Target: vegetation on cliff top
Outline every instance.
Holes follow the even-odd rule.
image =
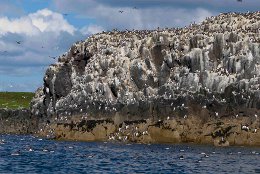
[[[29,108],[29,106],[30,102],[34,95],[34,93],[24,92],[0,92],[0,108],[14,109],[23,108]]]

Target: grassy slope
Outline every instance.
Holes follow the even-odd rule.
[[[0,92],[0,108],[7,108],[11,109],[24,108],[29,108],[29,106],[30,102],[34,95],[34,93],[22,92]]]

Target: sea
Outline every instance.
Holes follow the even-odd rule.
[[[44,139],[34,136],[0,135],[0,173],[47,173],[67,173],[71,174],[76,173],[154,173],[205,173],[210,174],[229,173],[260,173],[260,147],[216,147],[207,145],[179,144],[128,144],[116,142],[94,142],[60,141]]]

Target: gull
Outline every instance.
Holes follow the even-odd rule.
[[[30,147],[28,151],[31,152],[34,150],[31,148]]]
[[[21,41],[16,41],[17,44],[21,44]]]
[[[119,10],[119,13],[123,13],[125,11]]]
[[[245,125],[244,124],[241,128],[242,130],[249,131],[249,127]]]

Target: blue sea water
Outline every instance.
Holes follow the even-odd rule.
[[[205,146],[181,144],[176,145],[160,144],[147,145],[143,144],[127,144],[115,143],[93,142],[78,142],[58,141],[42,139],[36,137],[30,136],[0,135],[0,173],[208,173],[260,173],[260,148],[244,147],[227,147],[223,148],[210,146]]]

